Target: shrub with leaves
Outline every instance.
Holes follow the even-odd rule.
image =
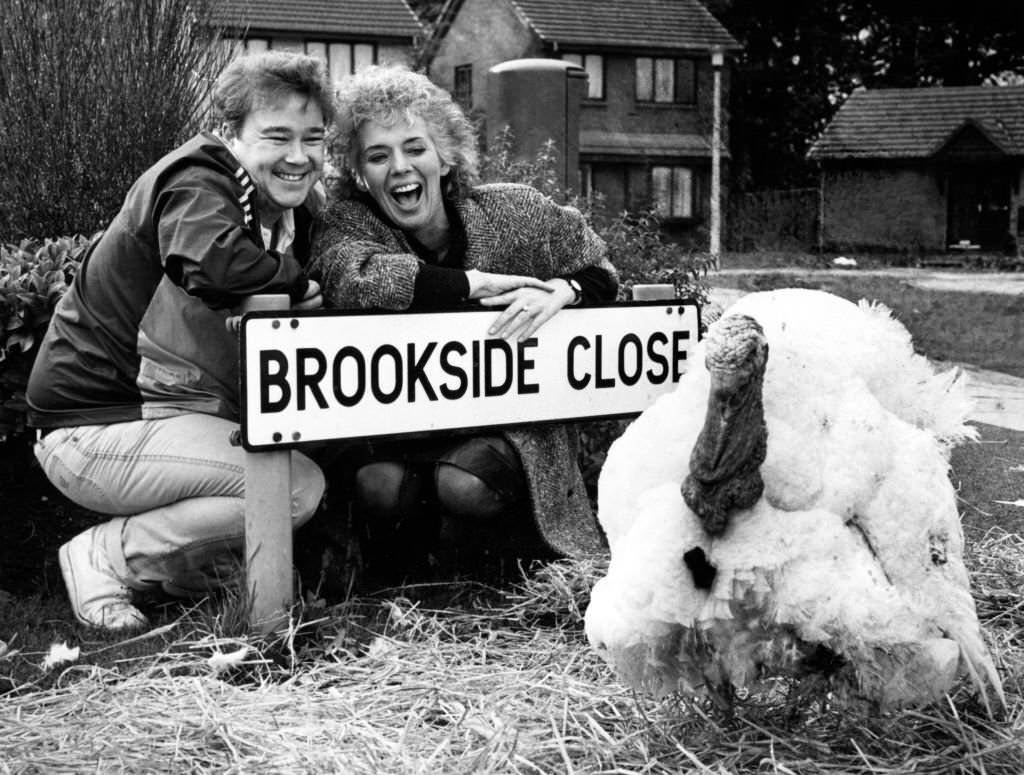
[[[0,441],[25,429],[25,389],[34,359],[55,307],[76,273],[90,241],[82,236],[46,239],[42,242],[26,240],[17,245],[0,245],[0,372]]]
[[[4,0],[0,5],[0,182],[0,241],[6,242],[57,234],[88,233],[104,227],[118,210],[128,188],[143,171],[202,126],[210,90],[229,53],[219,42],[219,28],[212,21],[213,0]]]

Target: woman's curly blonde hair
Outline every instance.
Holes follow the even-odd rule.
[[[474,126],[448,92],[431,82],[428,77],[400,65],[374,65],[342,80],[337,88],[335,129],[331,141],[332,155],[341,166],[339,182],[342,193],[350,194],[354,190],[359,150],[357,133],[368,120],[390,127],[400,121],[412,122],[417,116],[423,120],[442,161],[452,168],[443,182],[446,195],[457,199],[479,181],[477,138]]]

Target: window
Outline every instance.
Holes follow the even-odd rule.
[[[690,218],[694,216],[693,173],[690,168],[678,166],[653,166],[651,176],[651,195],[655,210],[661,217],[676,218]]]
[[[467,111],[471,109],[473,104],[472,81],[472,65],[467,64],[456,66],[454,72],[454,88],[453,95],[455,100]]]
[[[562,56],[563,61],[571,62],[583,68],[588,76],[588,99],[603,100],[605,96],[604,91],[604,61],[602,55],[569,53]]]
[[[328,67],[330,75],[333,81],[337,82],[375,63],[376,59],[376,47],[372,44],[329,43],[327,47],[328,51]]]
[[[636,60],[636,79],[635,92],[637,102],[693,104],[696,98],[696,73],[693,59],[682,59],[639,57]]]
[[[377,58],[377,53],[375,44],[359,43],[354,44],[309,40],[278,38],[272,39],[253,37],[240,41],[225,41],[225,45],[229,47],[235,54],[263,52],[271,49],[276,50],[304,52],[326,62],[331,79],[337,81],[375,63]]]

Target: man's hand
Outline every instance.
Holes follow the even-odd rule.
[[[317,282],[310,280],[306,292],[301,300],[292,304],[291,310],[314,310],[323,307],[323,300],[320,286]],[[233,314],[225,320],[226,329],[231,333],[236,334],[239,332],[242,318],[241,314]]]
[[[320,286],[316,281],[310,280],[305,294],[302,300],[291,305],[293,310],[313,310],[322,308],[323,304],[323,299]]]

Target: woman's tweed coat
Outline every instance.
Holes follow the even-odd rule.
[[[453,205],[464,223],[467,241],[464,269],[535,276],[543,280],[570,274],[588,266],[600,266],[616,278],[615,270],[606,258],[606,247],[577,210],[560,206],[531,187],[513,184],[489,184],[476,187]],[[340,200],[329,206],[313,251],[312,276],[321,283],[326,307],[404,310],[412,304],[414,284],[420,261],[402,231],[381,220],[367,205],[357,200]],[[604,551],[605,542],[590,506],[577,462],[578,434],[573,426],[550,424],[525,426],[502,431],[521,458],[527,478],[533,512],[541,535],[554,550],[571,557]]]

